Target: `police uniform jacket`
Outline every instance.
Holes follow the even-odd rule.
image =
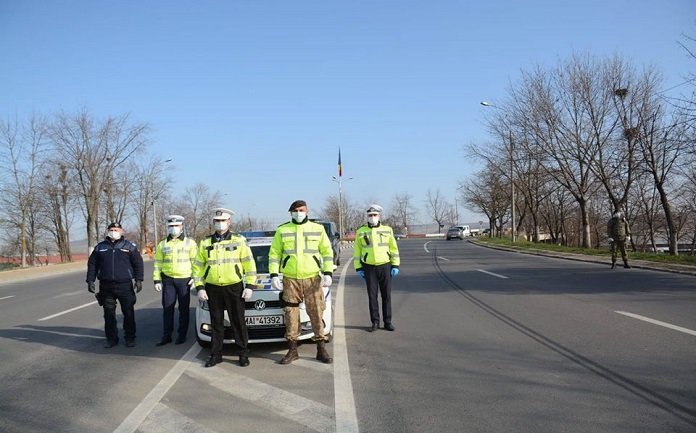
[[[197,254],[197,248],[196,243],[193,239],[186,237],[180,237],[174,238],[170,235],[159,243],[155,252],[154,262],[153,281],[161,281],[162,275],[172,278],[185,278],[192,277],[192,264]]]
[[[201,241],[196,257],[193,263],[193,275],[196,288],[207,283],[220,286],[231,285],[244,281],[248,286],[256,283],[256,265],[251,250],[243,237],[228,231],[220,237],[215,233]]]
[[[323,226],[306,219],[303,223],[288,222],[279,226],[276,230],[269,252],[269,272],[273,277],[281,273],[286,277],[301,279],[311,278],[321,274],[331,275],[333,271],[333,250],[329,239]]]
[[[354,244],[354,252],[353,256],[354,266],[356,270],[362,269],[363,264],[373,265],[376,266],[390,263],[392,268],[398,268],[400,264],[400,258],[397,243],[391,227],[378,223],[376,226],[362,225],[356,232]]]
[[[143,260],[139,251],[134,243],[123,238],[114,242],[108,237],[95,247],[88,260],[87,282],[93,282],[97,279],[102,282],[121,283],[130,282],[134,279],[139,281],[143,281],[144,275]]]

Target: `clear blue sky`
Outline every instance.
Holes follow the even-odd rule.
[[[640,65],[653,64],[665,74],[665,89],[681,83],[696,65],[676,44],[683,32],[696,38],[696,4],[693,0],[477,1],[370,0],[314,1],[36,1],[0,0],[0,117],[26,117],[33,111],[49,114],[62,109],[73,113],[84,107],[98,116],[130,114],[134,120],[152,125],[150,152],[175,160],[176,186],[180,191],[200,181],[226,194],[225,205],[244,215],[249,213],[276,221],[287,220],[287,206],[295,199],[304,198],[317,213],[338,187],[330,178],[337,175],[337,152],[341,148],[344,171],[344,192],[353,202],[378,202],[388,208],[396,193],[411,193],[417,206],[423,204],[428,189],[438,190],[453,203],[456,185],[478,167],[463,149],[468,143],[489,141],[480,100],[501,101],[521,70],[540,65],[550,68],[576,51],[602,56],[620,55]],[[479,221],[479,216],[460,208],[463,222]]]

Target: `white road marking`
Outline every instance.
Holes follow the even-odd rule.
[[[430,251],[428,249],[428,244],[432,241],[429,241],[424,243],[423,247],[426,253],[430,253]]]
[[[338,286],[338,295],[336,300],[335,315],[334,340],[333,344],[334,356],[334,395],[335,429],[336,433],[358,433],[359,429],[348,360],[348,354],[345,333],[345,314],[344,309],[345,275],[349,266],[345,265],[340,275]]]
[[[63,297],[72,296],[84,294],[84,290],[76,290],[78,291],[69,292],[61,294],[54,296],[54,298],[58,298]]]
[[[227,369],[215,369],[217,372],[198,364],[198,366],[186,369],[186,375],[201,381],[230,395],[267,409],[270,403],[272,407],[272,412],[305,426],[315,431],[323,433],[333,431],[334,427],[333,412],[331,408],[318,402],[284,390]]]
[[[617,313],[622,315],[640,320],[657,325],[688,334],[696,336],[696,331],[686,328],[681,327],[647,317],[632,313],[623,311],[614,311]]]
[[[478,271],[486,274],[494,276],[500,278],[504,279],[508,279],[508,277],[503,275],[498,274],[484,270],[480,269],[478,269]]]
[[[438,260],[439,259],[446,261],[450,261],[451,260],[444,257],[438,256]]]
[[[11,296],[7,296],[0,298],[0,300],[3,300],[15,297],[14,295],[9,295]]]
[[[163,378],[128,416],[114,431],[114,433],[132,433],[136,431],[144,420],[160,401],[169,390],[177,381],[183,372],[190,367],[192,363],[201,349],[196,342],[191,347]]]
[[[93,305],[97,303],[96,299],[95,301],[75,307],[55,314],[38,319],[38,321],[44,321],[52,319],[71,312],[74,311]]]
[[[170,432],[185,433],[217,433],[198,423],[194,420],[167,406],[159,402],[147,417],[143,423],[139,426],[138,431],[144,433],[166,433]]]

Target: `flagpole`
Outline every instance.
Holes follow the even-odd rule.
[[[345,233],[344,229],[343,216],[343,195],[342,186],[343,180],[342,176],[343,172],[342,170],[341,153],[339,146],[338,159],[338,177],[334,176],[333,175],[332,180],[338,183],[339,196],[338,197],[338,210],[339,228],[339,232],[342,240]],[[348,181],[353,179],[352,177],[347,179]]]

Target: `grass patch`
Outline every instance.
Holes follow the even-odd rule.
[[[571,253],[602,257],[610,257],[611,255],[608,248],[602,249],[562,246],[554,244],[535,243],[524,240],[518,240],[513,243],[510,238],[500,238],[478,237],[475,241],[488,244],[496,245],[518,249],[539,250],[567,253]],[[655,253],[634,252],[628,251],[629,259],[644,260],[665,263],[692,265],[696,266],[696,256],[686,255],[672,256],[667,254]]]

